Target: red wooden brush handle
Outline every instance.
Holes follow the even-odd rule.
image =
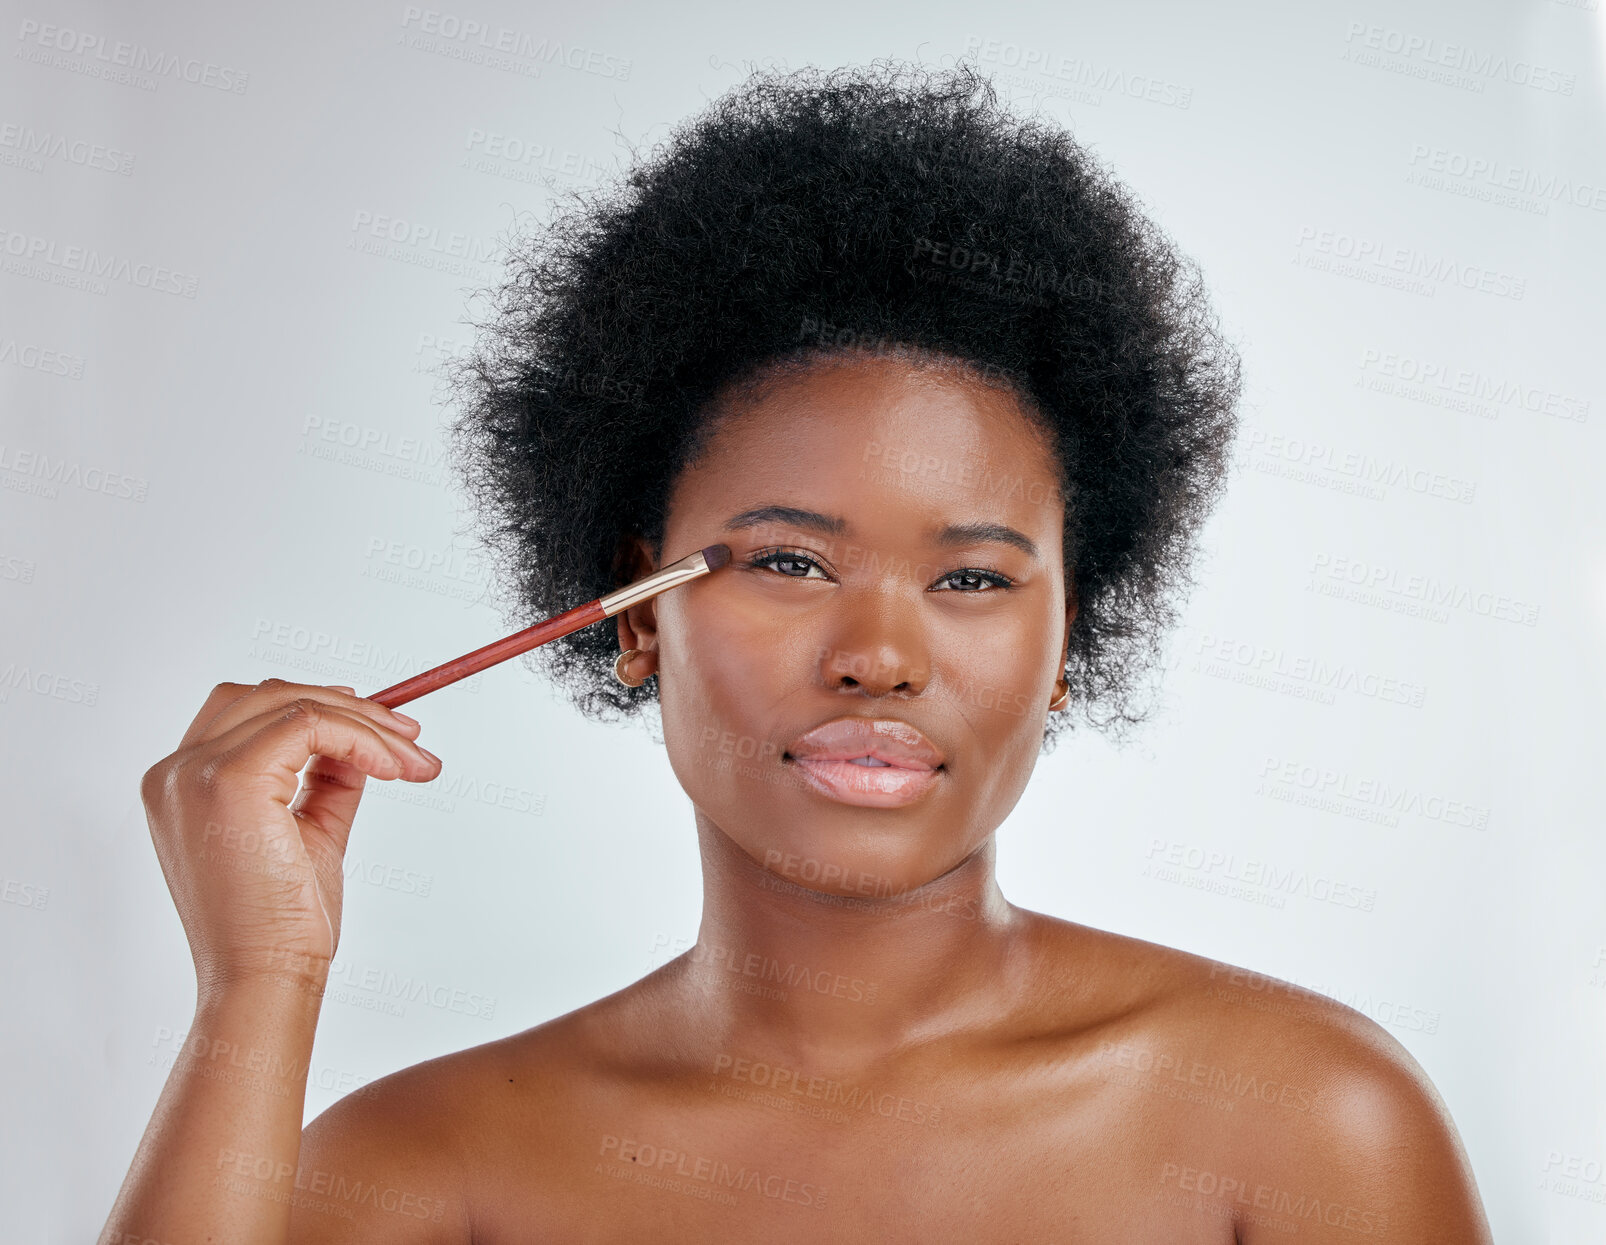
[[[454,660],[414,676],[372,695],[369,699],[387,707],[393,708],[597,621],[606,616],[599,598],[579,606],[487,645]]]

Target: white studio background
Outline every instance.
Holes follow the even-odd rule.
[[[469,294],[498,278],[497,238],[545,215],[555,193],[605,177],[759,66],[970,59],[1018,103],[1064,123],[1118,173],[1205,276],[1248,379],[1238,471],[1211,525],[1155,721],[1129,749],[1082,733],[1045,760],[1000,834],[1001,883],[1015,903],[1276,974],[1336,996],[1384,1024],[1429,1071],[1464,1136],[1499,1242],[1579,1245],[1606,1239],[1606,863],[1599,798],[1606,578],[1601,506],[1606,159],[1599,0],[1207,5],[1030,0],[876,7],[828,2],[783,14],[747,4],[538,6],[479,0],[436,10],[391,3],[136,6],[5,1],[0,99],[0,723],[7,779],[0,867],[5,1118],[0,1193],[8,1241],[85,1241],[102,1225],[191,1015],[194,977],[137,799],[140,774],[171,749],[214,682],[279,676],[372,691],[502,634],[443,451],[436,364],[468,343]],[[309,1118],[358,1085],[403,1066],[526,1028],[624,986],[695,938],[700,886],[689,805],[647,729],[590,724],[516,662],[431,697],[415,710],[446,771],[431,787],[373,784],[352,842],[343,939],[312,1062]]]

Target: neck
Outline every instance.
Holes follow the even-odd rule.
[[[683,984],[690,989],[701,1022],[722,1047],[739,1056],[793,1060],[795,1066],[872,1062],[939,1035],[996,1020],[1015,982],[1010,953],[1025,935],[1022,914],[1004,899],[994,876],[994,843],[992,837],[954,869],[922,886],[899,893],[828,894],[808,888],[761,867],[699,810],[697,816],[704,882],[703,914],[696,947],[685,959]]]

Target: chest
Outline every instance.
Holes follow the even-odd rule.
[[[550,1131],[525,1164],[502,1163],[474,1195],[478,1245],[510,1245],[514,1242],[890,1242],[1050,1242],[1165,1241],[1169,1245],[1227,1245],[1234,1240],[1231,1199],[1219,1196],[1219,1179],[1201,1194],[1197,1174],[1208,1161],[1200,1138],[1179,1133],[1158,1116],[1135,1110],[1130,1096],[1101,1092],[1050,1101],[952,1089],[922,1094],[906,1087],[791,1080],[751,1068],[712,1078],[697,1094],[666,1103],[643,1098],[592,1101]]]

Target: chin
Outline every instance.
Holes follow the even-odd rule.
[[[872,900],[894,897],[919,889],[952,870],[974,851],[977,844],[931,841],[929,816],[905,815],[890,823],[884,810],[842,809],[835,817],[817,819],[791,833],[772,824],[764,833],[738,845],[762,870],[788,884],[824,894]]]

